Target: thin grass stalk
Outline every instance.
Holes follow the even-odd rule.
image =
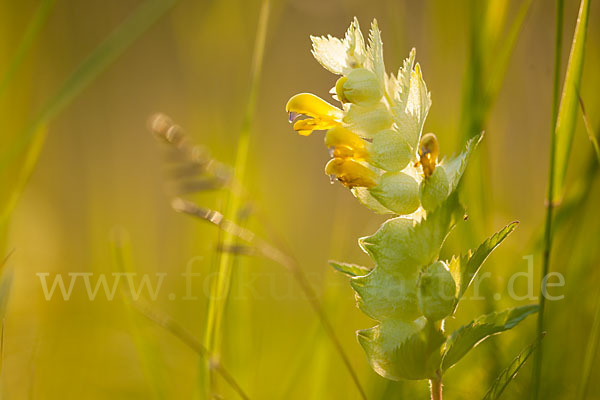
[[[136,319],[137,315],[134,307],[131,303],[131,299],[122,290],[122,295],[125,305],[126,318],[129,324],[129,330],[135,345],[142,370],[151,388],[152,398],[159,400],[167,398],[164,384],[163,375],[159,369],[159,360],[156,352],[152,349],[148,338],[142,332]],[[134,273],[134,268],[132,267],[130,243],[127,235],[125,231],[115,229],[112,233],[111,238],[111,247],[113,259],[116,269],[120,273]]]
[[[0,205],[0,232],[5,233],[12,213],[18,202],[32,174],[44,144],[47,132],[46,126],[40,126],[35,135],[34,141],[28,149],[17,176],[16,182],[8,198],[4,204]],[[0,251],[4,251],[5,241],[0,242]],[[4,234],[1,239],[7,239]]]
[[[551,117],[550,151],[549,174],[544,234],[543,263],[540,280],[542,281],[548,272],[549,268],[552,240],[553,198],[554,191],[555,155],[556,142],[555,138],[556,132],[556,123],[558,114],[561,68],[562,43],[564,12],[564,0],[556,0],[556,6],[554,67],[552,104]],[[534,359],[532,399],[538,400],[540,393],[542,361],[543,357],[543,344],[541,343],[544,331],[545,295],[540,296],[540,308],[538,313],[537,328],[537,340],[539,341]]]
[[[581,108],[583,121],[584,121],[584,125],[589,139],[592,144],[597,161],[600,163],[600,147],[598,143],[598,140],[591,125],[591,123],[586,112],[586,109],[582,98],[579,95],[579,103]]]
[[[131,304],[137,311],[148,319],[169,332],[195,352],[201,357],[207,359],[210,369],[216,371],[233,390],[244,400],[249,400],[249,397],[241,387],[233,376],[228,370],[224,368],[220,361],[210,354],[207,348],[195,338],[193,334],[180,325],[169,316],[159,314],[142,301],[131,299]]]
[[[341,343],[337,337],[335,331],[307,277],[295,258],[257,236],[251,231],[237,225],[232,221],[225,218],[225,216],[217,211],[199,207],[192,203],[180,198],[175,198],[172,203],[172,207],[176,211],[195,217],[213,224],[228,234],[245,242],[254,248],[255,253],[284,267],[291,273],[306,297],[313,310],[317,315],[327,334],[330,338],[350,375],[362,399],[367,399],[366,394],[350,361]]]
[[[54,5],[56,0],[42,0],[33,16],[30,20],[28,24],[22,39],[4,75],[0,81],[0,96],[2,96],[7,88],[11,83],[14,76],[17,72],[24,59],[48,18]]]
[[[261,73],[270,9],[270,0],[264,0],[262,4],[258,24],[251,69],[251,81],[248,100],[238,143],[234,167],[234,180],[242,184],[245,180],[252,124],[255,112]],[[215,287],[209,302],[205,338],[205,345],[214,356],[219,358],[221,354],[223,322],[232,276],[232,268],[236,255],[228,252],[221,252]],[[226,204],[225,215],[234,222],[238,223],[238,214],[243,205],[241,197],[230,194]],[[235,245],[236,237],[225,233],[223,240],[223,247],[230,247]],[[205,382],[209,384],[212,380],[210,376]],[[207,388],[209,394],[211,388]]]

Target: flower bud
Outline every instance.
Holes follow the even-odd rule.
[[[336,84],[336,93],[340,101],[344,103],[351,103],[363,105],[371,105],[380,101],[383,95],[379,82],[374,73],[364,68],[358,68],[353,70],[346,76],[339,79]]]
[[[418,283],[418,290],[417,294],[419,307],[424,316],[431,321],[439,321],[452,314],[455,305],[456,285],[452,276],[448,268],[445,263],[441,261],[437,261],[425,269],[420,276]]]
[[[385,207],[394,212],[400,215],[404,215],[412,213],[419,207],[419,188],[415,179],[407,174],[400,172],[387,172],[380,177],[379,184],[369,190],[373,197]]]
[[[436,136],[432,133],[426,133],[420,140],[418,153],[419,155],[419,161],[423,169],[423,173],[426,178],[432,175],[436,167],[437,161],[439,154],[439,144]]]

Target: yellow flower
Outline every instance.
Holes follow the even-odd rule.
[[[376,173],[364,165],[358,162],[348,158],[341,158],[335,157],[328,162],[325,169],[326,174],[336,178],[348,188],[361,187],[371,188],[377,186],[377,177]]]
[[[290,99],[286,105],[286,110],[289,114],[290,122],[294,122],[293,128],[300,134],[306,136],[310,135],[315,130],[326,130],[339,125],[343,116],[343,111],[320,98],[312,94],[306,93],[302,93],[294,96]],[[302,119],[296,119],[300,115],[304,115],[310,118]]]
[[[368,160],[368,155],[366,147],[366,143],[362,138],[351,131],[341,126],[337,126],[327,131],[325,138],[325,145],[332,149],[332,156],[340,158],[352,158],[356,160]]]

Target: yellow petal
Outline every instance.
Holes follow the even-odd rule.
[[[312,94],[306,93],[302,93],[296,95],[291,98],[286,105],[286,112],[291,113],[302,114],[317,119],[327,119],[332,120],[337,119],[341,119],[342,115],[342,111],[338,108],[332,105],[320,98]]]
[[[367,154],[366,149],[366,142],[361,137],[349,130],[341,126],[337,126],[330,129],[325,136],[325,142],[326,146],[334,149],[334,156],[339,157],[351,157],[357,159],[366,159]]]
[[[335,126],[336,126],[337,122],[316,119],[314,118],[307,119],[298,120],[294,123],[293,127],[295,131],[302,135],[307,136],[311,134],[313,130],[326,130]]]
[[[343,114],[341,110],[314,95],[306,93],[302,93],[294,96],[290,99],[286,105],[286,110],[290,115],[290,122],[294,121],[297,115],[304,115],[309,117],[308,119],[298,120],[294,123],[294,128],[299,134],[307,136],[311,134],[313,130],[325,130],[339,125]]]
[[[338,180],[348,188],[359,187],[365,187],[370,188],[377,185],[376,181],[377,177],[375,173],[367,167],[357,162],[350,159],[340,158],[332,158],[327,164],[325,170],[326,174],[335,176]]]

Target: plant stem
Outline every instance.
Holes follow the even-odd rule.
[[[430,379],[431,400],[442,400],[442,383],[441,374],[439,370],[436,372],[437,376],[435,379]]]

